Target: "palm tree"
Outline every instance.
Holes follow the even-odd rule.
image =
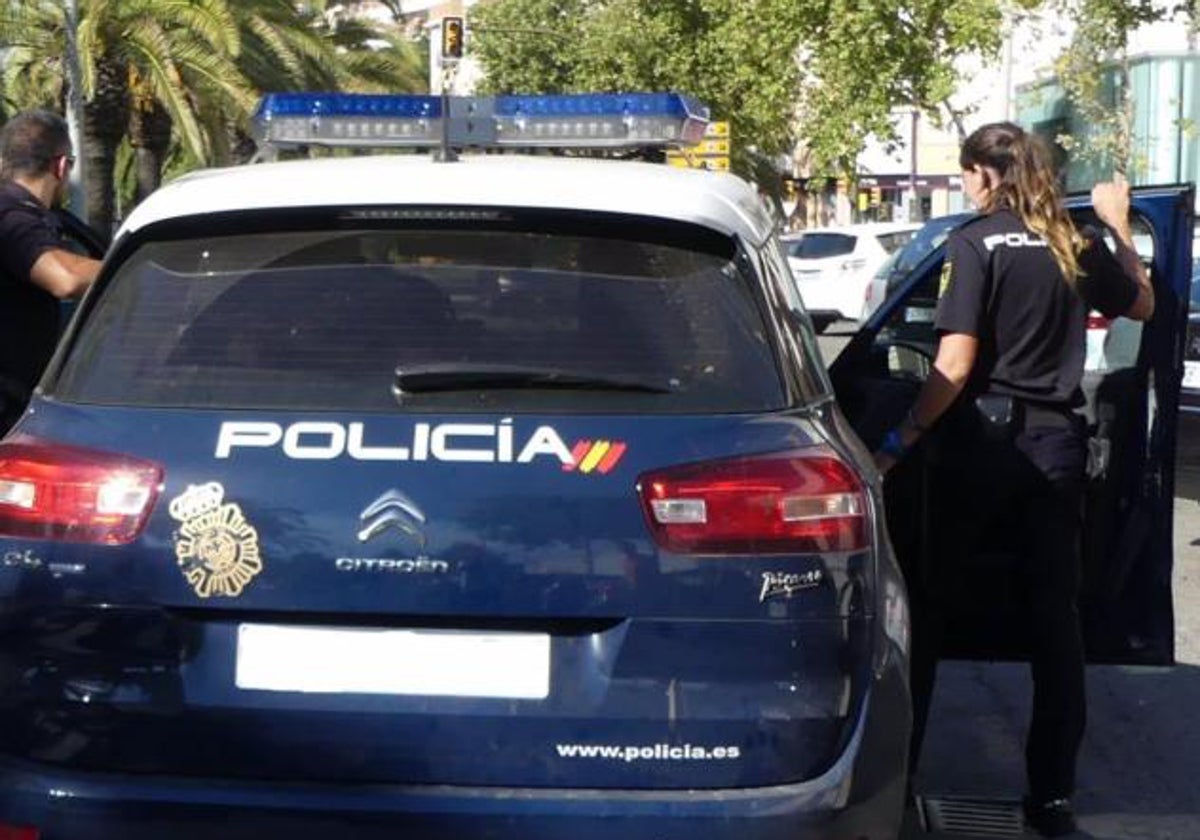
[[[203,124],[202,109],[213,103],[239,111],[247,111],[255,97],[238,73],[236,61],[240,48],[240,34],[228,0],[87,0],[84,7],[79,36],[81,54],[116,53],[128,67],[124,81],[129,94],[129,112],[120,136],[127,133],[137,160],[137,199],[157,188],[173,136],[198,160],[210,161],[212,145]],[[85,69],[84,93],[92,91]]]
[[[414,92],[425,90],[425,58],[417,45],[395,33],[387,34],[365,21],[329,13],[337,3],[308,2],[299,10],[291,0],[244,0],[237,4],[236,12],[244,47],[238,63],[249,83],[261,91],[282,90],[336,90]]]
[[[158,184],[150,175],[162,158],[164,125],[168,121],[184,144],[201,160],[208,157],[208,143],[197,116],[200,98],[218,98],[247,109],[254,96],[242,81],[234,62],[239,48],[238,33],[226,0],[82,0],[77,34],[84,100],[83,153],[86,163],[88,221],[102,231],[110,230],[113,222],[113,171],[118,145],[132,127],[137,133],[131,140],[145,162],[146,184],[138,184],[141,193]],[[63,65],[64,21],[61,6],[56,0],[36,0],[8,6],[0,19],[0,38],[12,46],[5,67],[5,89],[20,107],[44,106],[61,108],[65,97]]]
[[[414,92],[427,90],[426,73],[427,58],[417,44],[394,33],[384,33],[364,22],[329,13],[338,3],[310,2],[299,8],[290,0],[239,0],[235,12],[243,46],[237,64],[247,83],[259,92],[298,90],[347,90],[361,92]],[[223,124],[228,140],[219,164],[245,158],[251,149],[249,112],[235,115],[224,114]]]
[[[87,157],[87,212],[90,221],[101,230],[111,230],[114,213],[114,167],[118,149],[127,138],[133,150],[137,180],[135,198],[139,199],[158,186],[167,160],[181,161],[188,167],[230,162],[246,137],[257,93],[272,90],[324,90],[397,91],[425,89],[425,59],[418,46],[401,38],[385,36],[362,22],[326,14],[328,3],[314,0],[299,7],[290,0],[80,0],[79,48],[85,106],[82,154]],[[0,1],[0,42],[9,47],[1,81],[6,100],[14,106],[64,108],[64,21],[60,0]]]

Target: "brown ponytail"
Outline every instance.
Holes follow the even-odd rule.
[[[1063,205],[1047,147],[1040,137],[1029,134],[1013,123],[1004,122],[985,125],[971,134],[963,144],[960,154],[960,164],[964,170],[977,166],[991,168],[1000,174],[1000,182],[992,186],[984,212],[1005,208],[1015,213],[1030,231],[1045,240],[1066,281],[1073,286],[1079,274],[1078,256],[1083,243]]]

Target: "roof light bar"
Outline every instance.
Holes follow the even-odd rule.
[[[595,94],[540,96],[498,96],[494,102],[498,146],[549,146],[578,145],[598,147],[692,145],[701,141],[709,117],[708,109],[694,100],[679,94],[664,93],[660,94]]]
[[[695,100],[677,93],[537,95],[506,95],[491,97],[445,97],[400,95],[296,93],[278,93],[265,95],[255,115],[255,133],[261,147],[294,148],[311,145],[351,147],[432,147],[444,142],[456,148],[513,148],[550,147],[586,149],[692,145],[701,140],[710,115],[707,108]]]
[[[349,147],[428,146],[440,141],[442,129],[442,101],[436,96],[356,94],[274,93],[263,96],[254,118],[256,138],[260,144],[281,147],[295,147],[309,145]]]

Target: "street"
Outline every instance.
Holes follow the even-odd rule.
[[[1183,451],[1177,467],[1174,588],[1178,665],[1172,669],[1100,666],[1088,670],[1089,722],[1080,762],[1076,805],[1083,831],[1075,836],[1105,840],[1195,840],[1200,831],[1200,729],[1192,724],[1190,710],[1200,707],[1200,502],[1200,460],[1195,452]],[[915,785],[919,794],[993,812],[990,833],[925,832],[910,824],[903,839],[1021,836],[1005,828],[1005,817],[1014,818],[1024,781],[1022,748],[1031,690],[1026,666],[1020,664],[946,662],[940,668],[923,760]],[[827,363],[837,356],[846,339],[823,336],[818,340]],[[854,329],[851,323],[840,323],[833,329],[844,332]]]
[[[1175,525],[1175,591],[1178,665],[1172,669],[1096,666],[1088,672],[1089,721],[1079,768],[1079,791],[1076,802],[1085,834],[1098,840],[1181,840],[1200,837],[1200,788],[1194,782],[1200,775],[1200,729],[1192,725],[1190,710],[1200,703],[1200,504],[1193,500],[1177,498]],[[927,795],[1018,800],[1023,790],[1022,742],[1030,695],[1027,670],[1024,665],[952,662],[941,666],[923,763],[916,788]],[[1200,485],[1200,472],[1193,468],[1181,487]],[[905,838],[926,836],[914,831]]]

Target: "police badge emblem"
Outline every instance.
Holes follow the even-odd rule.
[[[185,578],[200,598],[208,598],[213,596],[238,597],[263,567],[256,529],[248,523],[239,506],[233,503],[224,503],[224,488],[219,483],[212,482],[202,485],[189,485],[186,491],[171,501],[169,508],[170,515],[183,524],[175,536],[176,558]]]
[[[939,299],[945,296],[950,287],[953,276],[953,263],[950,258],[946,258],[943,264],[939,279],[939,286],[938,295]]]

